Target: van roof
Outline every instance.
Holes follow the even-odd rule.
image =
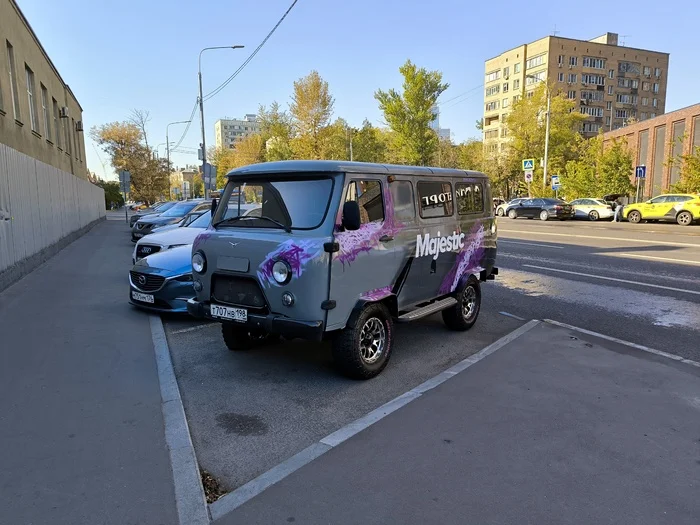
[[[485,174],[475,171],[429,167],[357,162],[326,160],[287,160],[254,164],[232,170],[226,175],[231,178],[241,175],[292,172],[302,173],[317,172],[380,173],[388,173],[400,175],[410,175],[426,177],[434,176],[467,177],[487,178]]]

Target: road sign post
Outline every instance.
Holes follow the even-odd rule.
[[[637,184],[636,193],[636,197],[635,202],[639,202],[639,196],[640,184],[641,180],[646,178],[646,165],[640,165],[635,167],[635,176]]]
[[[529,158],[531,159],[523,159],[522,162],[522,167],[523,171],[535,170],[534,169],[534,158]]]
[[[525,180],[528,186],[528,197],[531,198],[531,186],[530,186],[533,179],[533,170],[525,170],[524,173]]]
[[[118,173],[120,185],[120,188],[124,195],[125,219],[128,225],[128,207],[126,203],[127,199],[127,195],[130,191],[130,172],[127,170],[120,170]]]
[[[555,192],[555,196],[558,197],[558,189],[560,189],[560,183],[559,176],[557,175],[552,175],[551,180],[551,184],[552,190],[556,191]]]

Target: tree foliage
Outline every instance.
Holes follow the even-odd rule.
[[[259,106],[258,118],[260,125],[262,139],[265,145],[265,151],[264,156],[266,161],[272,161],[287,160],[293,158],[293,152],[291,147],[291,143],[293,136],[293,121],[291,116],[285,111],[280,109],[279,103],[273,102],[268,110],[264,105]]]
[[[110,209],[112,205],[119,207],[124,204],[124,200],[120,190],[120,186],[118,181],[107,181],[100,179],[96,179],[93,183],[104,190],[105,202],[106,209]]]
[[[439,146],[438,137],[428,124],[435,118],[433,109],[440,94],[448,88],[449,84],[442,82],[442,73],[438,71],[429,71],[424,68],[419,68],[409,60],[398,69],[404,78],[402,94],[392,88],[388,91],[376,90],[375,95],[387,123],[394,134],[395,145],[405,164],[418,165],[430,164]]]
[[[294,124],[295,136],[292,142],[292,148],[295,158],[308,159],[323,159],[324,142],[327,138],[324,130],[328,127],[333,111],[334,100],[330,93],[328,83],[322,79],[317,71],[313,71],[308,75],[294,82],[292,100],[290,111]]]
[[[389,138],[387,134],[378,128],[374,127],[366,118],[361,128],[351,130],[351,137],[353,149],[353,161],[380,163],[387,162],[387,153]]]
[[[671,186],[671,191],[681,193],[700,193],[700,146],[696,146],[687,154],[682,154],[671,159],[671,165],[677,165],[680,170],[680,176],[678,182]]]

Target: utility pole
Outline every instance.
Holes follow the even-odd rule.
[[[547,183],[548,161],[548,150],[550,130],[551,97],[551,92],[547,84],[547,95],[546,126],[546,130],[544,156],[543,179],[543,191],[545,191]]]
[[[232,46],[222,46],[208,47],[201,50],[199,54],[198,65],[199,98],[199,100],[201,127],[201,133],[202,135],[201,140],[202,162],[202,174],[205,184],[205,198],[209,198],[209,189],[205,178],[206,156],[205,122],[204,119],[203,94],[202,84],[201,61],[202,53],[207,50],[220,49],[237,49],[245,47],[241,45],[236,45]]]

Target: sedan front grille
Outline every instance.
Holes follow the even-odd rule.
[[[158,252],[160,251],[161,247],[156,245],[139,245],[136,251],[136,258],[143,258]]]
[[[212,278],[212,299],[221,303],[248,307],[258,309],[266,309],[266,301],[263,293],[257,281],[251,278],[239,277],[216,274]]]
[[[166,278],[158,275],[137,272],[132,270],[130,274],[131,281],[134,286],[140,290],[146,292],[153,292],[159,290],[163,285]]]

